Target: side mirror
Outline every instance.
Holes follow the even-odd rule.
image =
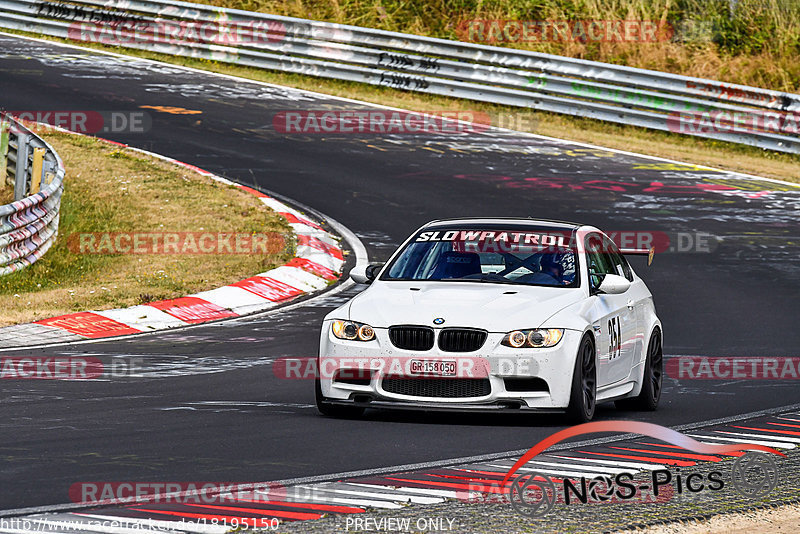
[[[352,269],[349,274],[350,278],[355,282],[361,284],[370,284],[377,276],[384,265],[383,263],[374,263],[366,266],[357,266]]]
[[[621,294],[626,292],[631,286],[631,282],[622,276],[610,274],[606,274],[597,289],[597,293],[614,294]]]

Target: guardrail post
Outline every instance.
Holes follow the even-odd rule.
[[[15,201],[20,200],[26,196],[28,183],[27,180],[27,172],[29,152],[29,135],[22,131],[17,134],[17,147],[15,180],[14,197]]]
[[[0,120],[0,190],[4,189],[6,185],[7,175],[7,163],[8,165],[7,157],[9,145],[9,135],[10,123],[4,120]]]
[[[43,176],[43,167],[45,148],[41,147],[34,147],[33,152],[30,188],[29,194],[33,195],[39,192]]]
[[[52,155],[45,152],[44,161],[43,176],[42,181],[43,179],[44,186],[50,185],[55,177],[58,166],[56,161],[52,159]]]

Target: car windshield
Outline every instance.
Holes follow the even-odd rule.
[[[415,236],[392,262],[381,278],[385,280],[420,281],[461,281],[518,284],[535,286],[578,287],[580,283],[573,230],[526,228],[507,229],[487,228],[446,228],[433,231],[424,231]]]

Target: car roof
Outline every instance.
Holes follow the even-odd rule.
[[[557,220],[526,218],[505,217],[503,218],[459,218],[436,220],[432,221],[425,225],[425,228],[446,227],[465,225],[472,225],[476,226],[485,225],[494,225],[505,224],[517,226],[527,226],[541,228],[545,227],[549,228],[565,230],[573,230],[585,225],[578,223]]]

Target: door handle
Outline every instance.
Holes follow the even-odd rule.
[[[631,310],[634,308],[634,302],[631,298],[627,303],[627,307],[630,311]]]

